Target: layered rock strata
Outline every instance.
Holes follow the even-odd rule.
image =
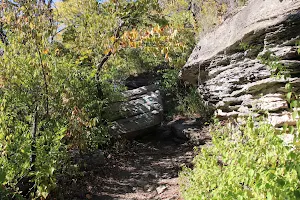
[[[239,12],[227,20],[215,30],[203,37],[195,48],[187,63],[182,70],[180,75],[181,79],[192,84],[197,84],[200,92],[206,100],[213,104],[217,109],[216,113],[217,117],[224,119],[234,117],[241,117],[251,115],[266,114],[271,124],[277,127],[281,126],[286,122],[289,124],[294,124],[285,95],[286,94],[285,83],[290,82],[294,87],[294,92],[300,92],[300,57],[298,53],[298,42],[300,39],[300,1],[286,0],[281,1],[273,0],[250,0],[248,4]],[[272,55],[272,59],[276,58],[278,61],[274,63],[283,69],[284,73],[292,74],[290,78],[286,79],[271,76],[277,71],[272,70],[265,62],[267,55]]]
[[[111,122],[110,131],[111,135],[117,136],[118,135],[126,137],[133,137],[142,133],[147,132],[147,129],[150,129],[158,125],[162,122],[163,118],[163,112],[162,101],[159,89],[154,85],[149,86],[145,86],[123,92],[122,94],[124,98],[122,102],[116,102],[110,105],[106,110],[106,118]]]

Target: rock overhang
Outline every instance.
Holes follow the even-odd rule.
[[[182,80],[197,85],[199,73],[198,72],[208,66],[212,60],[214,60],[219,55],[225,52],[227,53],[235,50],[240,47],[240,43],[255,43],[255,40],[259,38],[271,27],[286,21],[288,21],[291,16],[300,18],[300,1],[286,0],[281,1],[279,0],[250,0],[247,5],[234,15],[226,20],[212,32],[208,33],[202,37],[194,49],[186,64],[181,71],[179,76]]]
[[[213,31],[205,35],[198,43],[188,61],[181,71],[180,76],[183,81],[196,85],[204,100],[209,101],[216,109],[216,116],[222,119],[231,118],[243,118],[250,115],[258,117],[262,115],[267,116],[271,124],[277,127],[281,127],[285,120],[289,125],[291,120],[288,116],[291,116],[291,111],[285,98],[287,91],[284,85],[289,81],[294,87],[294,92],[300,93],[300,56],[298,52],[299,47],[296,42],[300,40],[300,1],[286,0],[281,1],[273,0],[252,0],[236,14],[228,19]],[[278,64],[279,62],[292,77],[288,79],[279,79],[271,76],[274,72],[260,57],[265,55],[267,51],[271,53],[278,58]]]

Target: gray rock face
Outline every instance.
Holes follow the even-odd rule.
[[[254,38],[261,38],[260,36],[265,34],[267,29],[286,21],[289,16],[299,10],[300,6],[300,1],[286,0],[282,1],[276,0],[250,0],[247,6],[242,9],[242,10],[232,17],[227,19],[224,23],[212,32],[201,38],[194,50],[183,70],[181,75],[184,80],[191,81],[189,75],[188,71],[195,72],[194,68],[220,54],[225,51],[228,52],[233,51],[238,48],[241,41],[244,42],[254,41]],[[272,43],[274,39],[280,43],[286,41],[284,40],[280,41],[277,37],[280,33],[280,36],[284,36],[283,29],[279,29],[266,35],[267,43]]]
[[[155,85],[148,86],[144,86],[133,90],[124,91],[123,95],[126,99],[122,102],[116,102],[112,104],[106,109],[107,117],[111,122],[110,133],[115,136],[118,135],[131,137],[136,135],[142,132],[144,132],[148,129],[160,124],[163,118],[162,114],[163,112],[162,101],[161,96],[159,91]]]
[[[297,42],[300,38],[300,1],[286,0],[281,1],[277,0],[250,0],[248,4],[232,17],[227,19],[223,24],[213,31],[204,36],[198,43],[188,61],[181,71],[180,76],[183,81],[199,85],[199,91],[205,99],[214,104],[217,110],[216,115],[223,119],[233,117],[246,116],[254,112],[257,113],[268,112],[270,121],[274,126],[281,127],[285,119],[289,124],[293,124],[288,114],[284,114],[283,111],[288,109],[288,104],[285,99],[285,95],[286,91],[284,86],[288,82],[292,82],[296,92],[300,91],[300,56],[297,51],[298,47]],[[280,64],[286,68],[286,72],[292,75],[290,79],[280,79],[270,76],[273,72],[268,65],[267,67],[260,57],[265,55],[270,53],[278,58]]]
[[[294,118],[293,120],[292,114],[289,112],[285,112],[281,113],[271,113],[268,117],[269,122],[274,126],[277,127],[281,127],[285,124],[292,126],[295,126],[296,124],[296,122]]]

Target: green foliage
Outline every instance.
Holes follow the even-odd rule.
[[[194,169],[185,168],[180,175],[182,193],[185,199],[283,199],[299,199],[300,196],[299,187],[300,168],[299,167],[300,155],[298,149],[292,149],[290,145],[286,146],[276,133],[275,129],[270,125],[263,122],[257,123],[249,119],[246,124],[239,127],[235,127],[230,124],[226,126],[218,126],[212,130],[213,140],[213,145],[203,148],[200,153],[194,160]]]
[[[78,1],[68,0],[58,4],[58,17],[62,25],[67,26],[61,35],[62,41],[70,51],[80,54],[84,52],[88,56],[92,58],[92,63],[98,68],[96,77],[101,69],[101,73],[109,73],[110,68],[114,67],[123,72],[123,76],[128,76],[133,69],[140,67],[141,62],[136,62],[136,60],[145,61],[144,65],[150,62],[148,66],[165,61],[169,62],[173,65],[182,65],[189,53],[185,51],[188,45],[191,49],[190,41],[187,39],[180,41],[188,34],[182,35],[180,30],[185,31],[182,27],[172,26],[168,26],[169,22],[165,19],[157,0],[129,1],[124,0],[116,2],[110,1],[99,3],[84,0]],[[103,66],[102,61],[110,56],[110,61]],[[183,60],[178,58],[183,54],[185,57]],[[132,60],[132,53],[137,57]]]
[[[286,92],[286,99],[289,104],[289,107],[292,112],[292,116],[295,121],[296,119],[296,129],[292,126],[285,125],[283,131],[283,132],[287,132],[292,134],[296,134],[299,133],[300,129],[300,113],[299,109],[300,105],[300,98],[299,94],[295,92],[295,88],[292,83],[288,82],[285,86]],[[297,43],[295,44],[298,48],[298,54],[300,54],[299,42],[295,42]],[[296,143],[294,147],[299,148],[300,143]]]
[[[171,0],[161,0],[160,2],[162,6],[164,14],[169,21],[173,24],[177,24],[184,25],[185,29],[193,34],[194,39],[199,39],[199,35],[208,32],[216,26],[220,24],[224,21],[224,16],[229,13],[228,7],[231,7],[233,2],[235,7],[244,5],[246,2],[246,0],[236,0],[231,2],[219,0],[179,0],[175,1]]]
[[[268,51],[267,50],[264,54],[264,55],[259,56],[259,58],[258,58],[261,62],[269,67],[272,71],[272,75],[280,79],[280,78],[284,78],[285,79],[290,77],[290,74],[286,67],[282,64],[280,62],[279,58],[274,55],[273,54],[272,52]]]
[[[56,186],[56,176],[66,170],[67,156],[67,150],[77,148],[82,151],[97,148],[108,140],[106,120],[103,115],[103,109],[108,103],[120,99],[119,92],[126,88],[119,83],[130,74],[140,70],[148,70],[162,63],[166,63],[176,67],[182,66],[192,48],[193,40],[188,40],[194,34],[179,23],[169,23],[164,17],[157,1],[153,0],[131,1],[106,1],[102,3],[95,1],[83,0],[77,1],[69,0],[57,3],[57,9],[51,9],[51,5],[38,1],[27,1],[5,2],[0,13],[1,19],[1,29],[5,30],[5,36],[8,42],[1,45],[5,53],[0,58],[0,83],[1,87],[0,114],[0,159],[1,167],[0,180],[2,197],[6,195],[9,200],[12,195],[16,197],[20,192],[29,193],[30,198],[47,198],[48,194]],[[20,188],[26,184],[31,185],[27,192]]]
[[[167,69],[160,72],[164,73],[163,74],[162,79],[163,77],[161,84],[162,90],[166,90],[164,91],[167,92],[171,94],[175,94],[178,93],[179,88],[178,83],[178,77],[179,69]]]
[[[0,161],[5,174],[5,179],[3,183],[13,189],[13,191],[18,191],[17,185],[19,181],[25,177],[34,177],[28,181],[34,183],[30,191],[31,197],[40,196],[46,198],[50,189],[56,184],[53,175],[62,163],[59,162],[62,158],[64,154],[64,146],[61,141],[65,134],[67,125],[65,119],[61,118],[59,109],[62,109],[59,96],[63,89],[58,73],[67,73],[62,71],[62,63],[58,63],[54,56],[48,56],[50,46],[47,40],[51,33],[53,27],[45,17],[48,13],[44,6],[39,7],[31,3],[24,2],[14,9],[14,13],[7,11],[6,29],[12,31],[7,33],[9,44],[4,47],[5,54],[1,58],[1,72],[0,76],[2,80],[1,97],[0,121],[1,127],[1,157]],[[39,13],[39,17],[32,17]],[[14,14],[19,12],[19,16]]]
[[[297,40],[296,45],[298,49],[298,54],[300,54],[300,41],[298,41]]]
[[[179,96],[178,100],[178,104],[175,109],[177,113],[183,115],[191,117],[192,116],[196,116],[198,115],[209,121],[212,114],[212,111],[208,105],[206,105],[204,101],[200,95],[196,88],[195,88],[192,87],[185,90],[182,95]]]
[[[222,15],[226,13],[227,9],[227,8],[226,4],[219,4],[217,1],[213,0],[208,0],[206,1],[200,0],[201,4],[200,2],[202,12],[198,14],[197,21],[198,21],[198,25],[200,29],[200,31],[205,33],[210,30],[217,25],[219,25],[221,22],[222,24]]]
[[[273,53],[268,51],[263,55],[259,57],[259,58],[263,64],[267,65],[272,71],[272,75],[279,79],[281,78],[283,79],[287,79],[291,77],[291,74],[289,70],[288,71],[288,66],[284,66],[281,62],[280,64],[280,59],[273,54],[271,54]],[[290,112],[291,110],[293,119],[297,121],[296,126],[299,131],[300,129],[300,119],[299,121],[300,114],[299,110],[300,102],[299,94],[295,93],[295,89],[292,83],[288,82],[287,82],[285,86],[286,95],[286,99],[289,104]],[[293,126],[291,126],[285,125],[283,131],[284,133],[289,132],[294,135],[295,131],[295,130]],[[295,46],[299,46],[299,42],[295,42]],[[298,49],[298,53],[300,53],[299,48]]]
[[[278,131],[268,123],[263,120],[255,121],[251,118],[248,119],[246,124],[234,124],[230,123],[221,125],[219,122],[211,131],[213,137],[212,142],[212,146],[208,146],[202,149],[198,156],[193,161],[194,165],[194,169],[184,168],[180,175],[182,193],[185,199],[300,199],[299,185],[300,171],[299,165],[300,157],[299,151],[300,147],[299,139],[300,123],[299,118],[300,114],[298,108],[300,104],[298,95],[294,93],[293,87],[291,83],[287,83],[285,87],[287,94],[287,100],[293,113],[293,118],[297,121],[296,126],[291,126],[285,125],[282,131]],[[270,52],[267,52],[260,57],[261,63],[268,65],[272,70],[275,77],[285,79],[291,77],[285,66],[281,64],[279,59]],[[294,139],[288,143],[282,141],[285,133],[293,134]],[[244,51],[254,47],[242,43],[240,46]]]
[[[175,115],[180,115],[190,117],[195,117],[200,116],[209,121],[213,111],[208,105],[206,105],[204,101],[195,87],[191,86],[184,86],[179,83],[178,78],[179,69],[167,69],[163,71],[163,78],[160,84],[162,90],[165,95],[165,99],[167,99],[166,103],[165,108],[168,112],[167,117],[171,118]]]
[[[29,192],[32,199],[40,197],[46,198],[51,190],[56,186],[55,176],[64,168],[66,148],[75,148],[85,149],[95,147],[105,141],[107,132],[101,124],[101,109],[104,103],[97,98],[92,66],[84,67],[71,55],[61,51],[50,39],[55,33],[57,27],[52,22],[52,13],[46,5],[24,1],[12,8],[8,7],[5,11],[5,27],[9,45],[3,45],[5,54],[0,58],[1,95],[0,106],[0,150],[1,156],[0,161],[4,177],[1,185],[10,193],[19,193],[19,187],[25,184],[32,184],[28,191],[23,191],[25,195]]]
[[[161,65],[172,67],[163,72],[163,89],[169,94],[176,95],[173,100],[177,102],[176,112],[184,115],[207,114],[204,104],[195,89],[187,89],[179,86],[177,79],[178,71],[185,63],[195,43],[195,36],[199,27],[192,13],[188,10],[189,2],[184,0],[161,6],[157,0],[122,0],[118,1],[112,0],[100,2],[95,0],[72,0],[62,1],[54,5],[47,4],[52,1],[6,1],[1,3],[0,18],[1,38],[5,34],[5,41],[0,44],[1,49],[4,49],[4,55],[0,57],[0,165],[0,189],[1,199],[7,192],[7,198],[16,197],[21,198],[20,192],[28,192],[31,199],[46,198],[56,184],[56,177],[67,169],[67,150],[76,148],[82,151],[92,150],[98,148],[109,140],[107,122],[103,112],[107,104],[121,99],[119,93],[125,89],[121,82],[131,74],[149,70]],[[203,12],[208,15],[213,11],[214,16],[225,11],[225,7],[217,5],[215,1],[208,1],[211,3],[203,2]],[[21,190],[25,183],[31,185],[28,191]]]
[[[247,2],[247,0],[237,0],[238,6],[244,6]]]
[[[241,49],[241,50],[245,51],[251,49],[258,48],[256,46],[248,44],[249,43],[241,42],[239,45],[239,46]]]

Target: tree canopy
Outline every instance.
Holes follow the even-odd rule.
[[[169,0],[109,0],[105,1],[89,0],[66,0],[58,2],[51,0],[0,0],[0,121],[0,166],[0,196],[7,199],[29,197],[33,199],[46,198],[51,190],[56,186],[56,176],[69,170],[67,152],[71,149],[86,151],[98,148],[109,140],[108,127],[110,122],[105,118],[104,111],[107,104],[120,98],[119,92],[126,89],[123,82],[128,76],[136,73],[154,70],[158,66],[165,66],[164,75],[164,86],[172,91],[176,91],[177,72],[185,63],[194,46],[196,39],[201,31],[205,31],[219,22],[218,17],[226,11],[226,5],[213,0],[181,0],[177,1]]]
[[[0,104],[0,122],[1,126],[0,137],[1,166],[0,171],[1,195],[9,200],[12,196],[36,198],[46,198],[56,183],[55,177],[68,168],[64,165],[67,161],[66,153],[69,149],[77,148],[82,151],[97,148],[108,140],[107,121],[103,115],[103,109],[107,103],[118,97],[118,91],[125,89],[121,82],[131,74],[141,71],[151,70],[156,66],[162,64],[178,68],[183,65],[194,43],[194,26],[190,19],[190,14],[179,17],[175,14],[169,15],[168,8],[163,6],[157,0],[141,0],[137,1],[119,0],[112,0],[101,2],[94,0],[68,0],[55,3],[53,1],[35,0],[16,1],[2,0],[0,4],[1,8],[0,15],[0,48],[4,50],[0,60],[1,97]]]

